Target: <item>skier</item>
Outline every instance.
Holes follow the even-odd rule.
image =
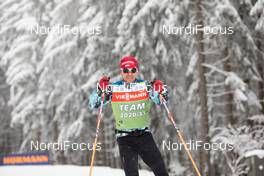
[[[109,82],[110,78],[104,76],[100,79],[97,90],[94,90],[89,99],[89,104],[91,108],[98,108],[100,105],[102,92],[105,92],[105,99],[104,104],[111,102],[113,112],[115,119],[115,132],[119,149],[121,160],[126,176],[138,176],[138,156],[140,156],[145,163],[150,167],[156,176],[168,176],[163,159],[150,131],[150,117],[149,113],[150,109],[150,99],[157,105],[161,105],[160,94],[166,101],[168,93],[161,80],[155,80],[150,83],[146,81],[137,78],[139,71],[138,62],[136,58],[132,56],[126,56],[119,61],[122,78],[122,80],[111,84]]]

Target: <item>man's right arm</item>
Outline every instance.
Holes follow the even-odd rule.
[[[99,84],[97,88],[97,90],[93,90],[93,91],[89,98],[89,106],[91,109],[98,108],[100,106],[102,98],[102,94],[103,90],[105,92],[104,105],[108,103],[111,99],[111,90],[109,89],[108,88],[110,77],[107,77],[105,76],[100,79]]]
[[[89,108],[93,109],[96,108],[100,107],[101,102],[102,98],[101,97],[101,93],[98,94],[96,90],[94,90],[90,96],[89,99]],[[105,95],[104,102],[104,106],[111,101],[111,93],[106,93]]]
[[[94,109],[94,108],[98,108],[100,105],[101,99],[101,95],[100,97],[95,89],[90,96],[89,99],[89,108]]]

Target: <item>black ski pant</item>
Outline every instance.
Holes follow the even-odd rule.
[[[125,173],[126,176],[139,176],[138,169],[138,156],[140,156],[145,163],[150,167],[155,175],[156,176],[168,176],[168,174],[166,170],[165,165],[160,152],[157,146],[156,145],[152,135],[150,132],[144,132],[144,133],[138,136],[125,136],[117,138],[117,142],[118,142],[121,159],[121,161],[123,165]]]

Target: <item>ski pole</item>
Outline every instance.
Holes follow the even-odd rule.
[[[168,108],[166,100],[165,100],[161,94],[160,93],[160,98],[167,112],[169,118],[177,132],[177,134],[181,142],[184,146],[186,152],[187,152],[189,159],[190,159],[193,166],[196,172],[197,176],[201,176],[201,175],[197,166],[190,152],[187,147],[186,143],[183,137],[183,136],[180,131],[176,124],[176,123],[172,114]]]
[[[92,176],[93,171],[94,157],[95,159],[96,148],[98,137],[100,124],[102,116],[103,103],[104,103],[105,92],[102,92],[101,102],[99,112],[97,118],[96,134],[95,137],[93,144],[92,158],[91,159],[90,165],[89,176]]]

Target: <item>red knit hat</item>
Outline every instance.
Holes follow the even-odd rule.
[[[119,65],[120,63],[120,67],[121,69],[128,68],[138,68],[138,62],[136,58],[132,56],[126,56],[121,59]]]

